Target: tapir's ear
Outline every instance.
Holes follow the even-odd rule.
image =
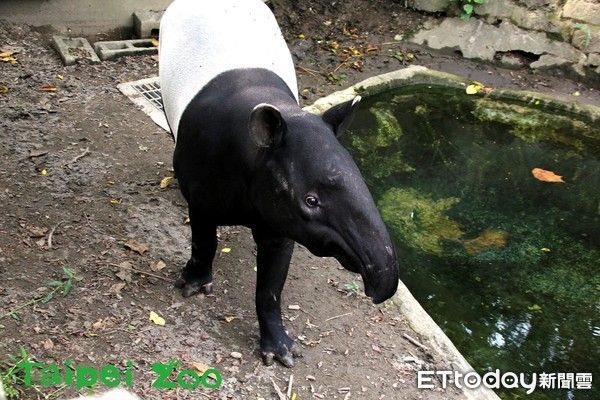
[[[353,100],[342,103],[331,108],[322,114],[322,119],[331,126],[336,136],[339,136],[350,124],[352,122],[353,116],[361,100],[361,96],[356,96]]]
[[[279,145],[282,139],[286,126],[280,112],[275,106],[265,103],[261,103],[254,107],[251,113],[249,123],[249,128],[250,134],[257,146],[266,148],[271,147],[275,147]]]

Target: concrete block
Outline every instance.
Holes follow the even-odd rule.
[[[65,65],[70,65],[74,64],[79,60],[85,60],[94,63],[99,63],[100,60],[89,43],[85,38],[71,38],[63,36],[55,35],[53,37],[53,47],[56,49]]]
[[[157,54],[159,49],[155,45],[153,39],[133,39],[135,40],[107,41],[97,42],[94,44],[94,48],[101,60],[109,60],[124,56],[134,55]]]
[[[137,38],[145,38],[158,37],[158,33],[161,19],[165,11],[136,11],[133,15],[134,33]]]

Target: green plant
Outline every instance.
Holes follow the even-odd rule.
[[[56,293],[60,293],[64,298],[68,295],[72,289],[75,280],[80,279],[75,276],[75,272],[63,265],[63,271],[65,276],[61,281],[54,280],[49,282],[47,285],[51,290],[42,296],[34,298],[10,310],[6,313],[0,315],[0,320],[9,316],[16,320],[20,320],[20,316],[19,311],[29,306],[34,305],[39,303],[44,304],[50,302]]]
[[[358,295],[359,291],[359,286],[356,281],[352,281],[351,283],[348,283],[344,285],[344,287],[347,293],[347,296],[354,296]]]
[[[573,25],[574,30],[579,30],[581,31],[586,35],[582,44],[584,48],[588,48],[590,44],[592,39],[592,33],[590,28],[587,24],[581,23],[577,23]]]
[[[0,368],[0,382],[4,388],[6,399],[19,399],[20,393],[15,386],[23,383],[22,377],[18,376],[18,373],[21,369],[21,364],[30,360],[30,357],[26,350],[23,346],[20,346],[20,356],[9,355],[10,364],[5,370]]]
[[[470,18],[473,13],[475,5],[479,5],[484,4],[486,0],[456,0],[461,10],[461,19],[466,22],[469,21]]]

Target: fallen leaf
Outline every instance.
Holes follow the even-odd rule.
[[[137,241],[133,239],[130,239],[123,245],[127,248],[142,255],[147,251],[149,250],[149,246],[143,243]]]
[[[161,260],[160,260],[155,263],[156,264],[151,265],[151,269],[156,272],[160,271],[166,267],[166,263]]]
[[[93,330],[100,330],[104,329],[105,325],[104,321],[101,319],[99,319],[99,320],[93,323],[92,326]]]
[[[154,47],[158,47],[159,45],[159,40],[158,40],[154,38],[153,39],[152,37],[151,42]]]
[[[231,248],[227,247],[224,248],[220,251],[223,253],[229,253],[231,252]]]
[[[116,205],[121,203],[121,200],[120,199],[112,198],[111,197],[110,202],[112,205]]]
[[[476,94],[480,92],[484,87],[483,85],[477,82],[474,82],[466,87],[466,93],[470,95]]]
[[[43,346],[45,350],[49,350],[53,348],[54,346],[54,345],[53,341],[49,338],[43,342]]]
[[[109,292],[116,294],[120,294],[121,290],[126,286],[126,283],[124,282],[119,282],[121,283],[116,283],[111,286],[109,290]]]
[[[210,366],[201,362],[193,362],[193,361],[188,363],[192,368],[200,374],[202,374],[207,370],[211,367]]]
[[[555,183],[565,183],[561,176],[558,175],[551,171],[549,171],[539,168],[535,168],[531,171],[533,175],[533,176],[540,181],[544,182]]]
[[[160,188],[162,189],[166,189],[171,184],[173,177],[169,176],[167,176],[162,179],[160,183]]]
[[[63,76],[59,74],[58,76],[57,74],[57,79],[62,80],[64,80],[64,76]]]
[[[165,324],[165,320],[156,313],[153,311],[151,311],[149,316],[149,320],[155,324],[160,326],[164,326]]]
[[[9,88],[8,87],[4,85],[0,85],[0,94],[4,94],[8,92],[9,90]]]
[[[45,84],[40,87],[40,89],[41,91],[46,92],[55,92],[57,91],[57,87],[55,85],[51,84]]]
[[[28,157],[31,158],[33,158],[40,157],[49,153],[49,151],[47,150],[30,150],[29,153]]]
[[[42,176],[46,176],[48,173],[46,169],[42,169],[40,172],[40,173]]]
[[[547,252],[551,252],[551,249],[545,247],[540,249],[542,250],[541,251],[545,252],[549,253]]]
[[[14,53],[14,51],[3,51],[1,52],[0,53],[0,58],[2,58],[11,57]]]
[[[224,320],[226,323],[230,323],[232,321],[237,317],[233,316],[226,316],[225,315]]]
[[[128,282],[132,282],[132,279],[131,272],[127,270],[122,269],[116,273],[116,276],[123,281]],[[125,263],[120,263],[123,264]]]
[[[48,229],[44,227],[39,227],[32,225],[26,225],[25,227],[29,233],[31,238],[37,238],[44,237],[48,231]]]

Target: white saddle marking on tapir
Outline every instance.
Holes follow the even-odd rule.
[[[270,9],[260,0],[175,0],[168,8],[162,18],[160,26],[159,63],[159,74],[165,113],[176,141],[180,119],[187,106],[204,86],[221,73],[235,69],[252,68],[263,68],[276,73],[288,85],[298,102],[297,81],[292,58],[278,25]]]

